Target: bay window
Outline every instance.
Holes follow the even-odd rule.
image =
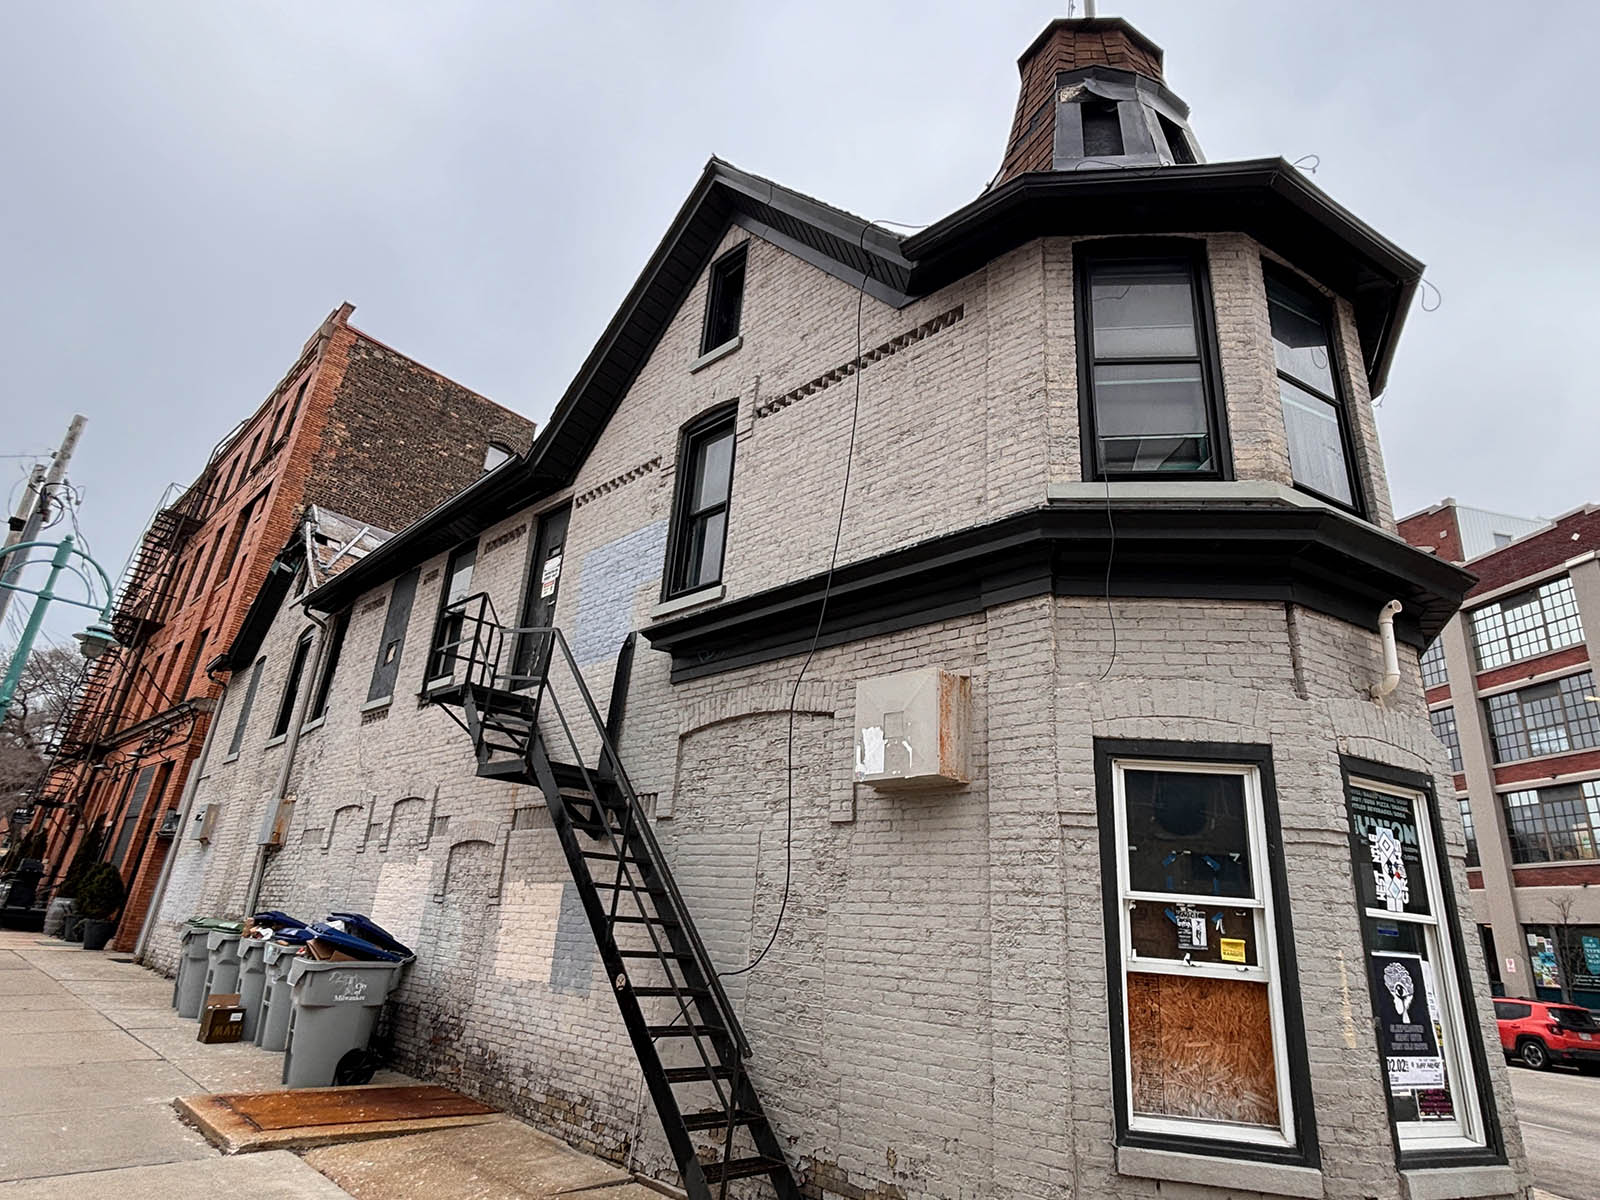
[[[1354,464],[1349,450],[1351,439],[1333,348],[1331,310],[1326,300],[1280,271],[1267,270],[1266,286],[1275,361],[1289,447],[1291,473],[1296,485],[1347,508],[1358,508]]]
[[[1219,477],[1223,474],[1222,423],[1214,329],[1202,243],[1162,242],[1143,243],[1087,243],[1077,247],[1078,275],[1081,417],[1087,478]]]
[[[1285,980],[1293,975],[1279,857],[1268,849],[1276,834],[1275,812],[1269,817],[1270,760],[1260,748],[1097,742],[1114,1042],[1117,1048],[1118,1132],[1125,1142],[1300,1161],[1305,1153],[1309,1105],[1300,1089],[1306,1079],[1298,998],[1285,995]]]
[[[1473,1051],[1478,1035],[1465,984],[1465,969],[1445,897],[1439,843],[1429,792],[1388,781],[1395,773],[1348,763],[1346,793],[1356,889],[1380,1064],[1391,1120],[1402,1156],[1487,1149],[1488,1141],[1484,1099],[1479,1084],[1485,1068]]]

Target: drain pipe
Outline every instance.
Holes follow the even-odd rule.
[[[1391,600],[1380,609],[1378,617],[1378,628],[1382,646],[1384,670],[1383,678],[1370,689],[1371,698],[1380,702],[1393,692],[1399,683],[1400,673],[1394,629],[1394,616],[1403,610],[1399,600]]]
[[[328,621],[318,617],[306,608],[306,616],[317,628],[310,657],[312,668],[303,678],[301,694],[296,698],[283,751],[283,758],[262,827],[258,834],[258,846],[247,887],[242,916],[249,916],[256,910],[263,884],[272,828],[287,792],[302,728],[310,701],[320,679],[328,638]]]
[[[231,678],[221,683],[222,690],[210,708],[211,719],[198,756],[186,781],[180,805],[179,816],[173,844],[162,864],[134,951],[134,958],[142,963],[151,936],[154,932],[167,887],[187,829],[194,797],[206,768],[211,748],[220,722],[219,717],[231,682]],[[217,682],[209,666],[205,670],[206,675],[213,683]]]

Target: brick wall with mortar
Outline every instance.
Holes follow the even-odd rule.
[[[294,365],[193,485],[211,496],[204,521],[171,556],[172,593],[161,625],[137,652],[139,664],[160,662],[164,700],[130,706],[108,727],[114,731],[154,715],[159,704],[219,693],[198,660],[202,630],[207,661],[231,644],[279,549],[298,526],[306,505],[317,504],[396,530],[478,477],[491,441],[524,449],[532,437],[533,423],[452,382],[349,325],[352,305],[335,310],[307,343]],[[127,863],[128,899],[113,949],[131,949],[144,918],[170,844],[148,834],[179,804],[191,768],[199,755],[208,725],[203,715],[161,750],[174,764],[161,795],[149,797],[134,845],[145,847],[142,856]],[[102,784],[88,791],[85,826],[56,855],[69,860],[85,827],[103,814],[114,829],[124,795]],[[251,505],[249,528],[237,529],[240,512]]]
[[[1114,634],[1104,601],[1042,598],[819,652],[801,697],[796,725],[792,896],[779,935],[762,967],[729,983],[755,1049],[755,1080],[814,1195],[919,1197],[1156,1196],[1155,1181],[1118,1174],[1113,1152],[1103,920],[1092,749],[1095,736],[1272,743],[1327,1196],[1403,1195],[1388,1144],[1379,1063],[1360,1013],[1369,1011],[1337,758],[1342,751],[1449,780],[1423,710],[1416,654],[1402,648],[1403,685],[1380,707],[1364,697],[1382,667],[1374,633],[1285,604],[1116,599]],[[669,1155],[580,921],[575,937],[562,863],[535,790],[475,778],[467,738],[442,712],[415,705],[442,580],[443,555],[423,567],[395,697],[380,719],[362,711],[388,587],[357,600],[328,721],[303,739],[290,786],[297,799],[286,845],[272,857],[262,902],[308,915],[346,904],[368,911],[423,952],[399,999],[396,1033],[401,1062],[502,1102],[554,1132],[651,1173],[672,1177]],[[753,240],[742,350],[692,377],[704,283],[685,305],[577,479],[558,610],[603,710],[616,646],[590,631],[644,626],[656,601],[678,428],[709,405],[738,398],[741,412],[726,578],[732,596],[824,567],[835,512],[811,494],[836,492],[853,382],[835,383],[758,418],[757,406],[855,355],[855,292]],[[1039,503],[1058,463],[1076,468],[1068,241],[1025,246],[939,296],[897,314],[866,303],[866,346],[961,304],[962,320],[864,372],[850,527],[842,557],[868,555],[948,527]],[[622,749],[714,958],[726,970],[745,964],[772,932],[784,878],[786,711],[797,659],[671,686],[666,656],[639,648]],[[972,784],[935,795],[884,795],[852,784],[854,681],[926,664],[973,676]],[[1277,479],[1286,462],[1263,305],[1239,239],[1212,240],[1230,420],[1248,429],[1253,477]],[[507,618],[518,610],[537,511],[486,529],[474,582]],[[975,440],[1013,465],[1001,471],[964,444],[940,447],[942,507],[921,492],[922,464],[886,454],[916,407],[948,437]],[[209,881],[238,859],[185,841],[179,874],[208,896],[239,895]],[[250,776],[215,772],[202,791],[246,807],[258,802]],[[1488,1059],[1515,1170],[1524,1166],[1498,1056]],[[190,913],[175,888],[158,931],[159,958],[170,963],[176,925]],[[1455,886],[1464,896],[1460,818],[1444,811]],[[273,628],[264,653],[283,659],[299,627],[290,613]],[[1044,411],[1031,438],[995,415]],[[1469,939],[1476,997],[1486,996],[1477,946]]]

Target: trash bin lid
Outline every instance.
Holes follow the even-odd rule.
[[[345,912],[330,912],[328,922],[335,922],[347,932],[406,961],[415,959],[415,953],[364,914]]]
[[[255,925],[268,927],[280,930],[295,930],[307,928],[305,923],[279,910],[263,910],[252,915],[250,919]]]
[[[215,918],[195,917],[188,920],[187,924],[189,928],[202,930],[237,933],[241,932],[243,927],[242,922]]]
[[[298,948],[311,940],[316,936],[312,930],[303,927],[295,929],[285,929],[276,931],[270,941],[282,945],[288,945]]]
[[[408,961],[401,955],[379,947],[365,940],[321,922],[314,922],[311,927],[315,939],[359,960],[393,963]]]

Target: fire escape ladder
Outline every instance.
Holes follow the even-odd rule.
[[[690,1200],[724,1199],[733,1180],[766,1177],[780,1200],[800,1200],[800,1188],[748,1074],[749,1044],[590,691],[560,630],[501,628],[485,595],[467,597],[446,610],[444,628],[459,631],[437,651],[455,666],[452,687],[433,695],[472,737],[480,776],[532,784],[542,791],[609,982]],[[500,673],[501,650],[531,637],[539,647],[536,671],[524,677]]]

